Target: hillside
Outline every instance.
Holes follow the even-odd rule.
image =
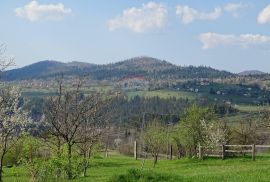
[[[87,63],[77,62],[64,63],[56,61],[48,60],[44,60],[46,61],[42,61],[20,68],[6,71],[3,75],[3,79],[7,81],[20,80],[35,79],[51,77],[55,76],[55,75],[63,73],[65,75],[77,75],[82,74],[88,69],[95,66],[95,65]]]
[[[267,73],[257,70],[248,70],[238,73],[238,75],[243,76],[261,75],[267,74]]]
[[[123,61],[112,63],[104,65],[97,65],[88,63],[78,62],[65,63],[54,61],[43,61],[35,63],[34,64],[17,69],[15,69],[4,72],[3,79],[7,81],[20,80],[24,80],[36,78],[45,78],[52,77],[58,74],[62,73],[67,76],[73,76],[77,75],[82,76],[82,75],[91,77],[92,79],[99,80],[116,80],[121,79],[128,76],[142,76],[147,78],[156,79],[176,79],[199,78],[217,78],[233,76],[233,74],[225,71],[221,71],[208,67],[201,66],[197,67],[193,66],[189,66],[185,67],[177,66],[168,62],[153,58],[149,57],[137,57]]]

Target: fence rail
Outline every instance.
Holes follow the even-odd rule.
[[[225,152],[230,153],[252,153],[252,150],[225,150]]]
[[[252,145],[223,145],[226,147],[252,147]],[[222,146],[221,144],[220,146]]]
[[[270,148],[270,145],[255,145],[257,149],[258,148]]]
[[[252,160],[255,160],[256,152],[256,148],[270,148],[270,145],[258,145],[252,144],[254,145],[219,145],[215,147],[221,147],[221,150],[214,150],[214,152],[219,153],[221,154],[210,154],[204,153],[204,150],[208,149],[206,148],[201,147],[203,146],[199,146],[199,151],[198,155],[200,159],[203,159],[205,157],[219,157],[223,159],[224,159],[229,156],[227,155],[230,153],[251,153]],[[247,149],[248,148],[250,149]]]
[[[220,147],[219,149],[213,150],[213,153],[207,153],[207,149],[209,149],[210,148],[199,146],[198,148],[198,152],[197,154],[200,159],[202,159],[205,157],[218,157],[224,160],[225,158],[229,157],[229,154],[244,154],[248,153],[251,154],[251,158],[254,162],[255,161],[256,153],[256,148],[269,148],[270,150],[270,145],[257,145],[253,144],[251,145],[218,145],[215,147]],[[173,156],[173,148],[171,144],[167,153],[168,154],[159,154],[159,156],[165,157],[168,159],[172,160]],[[134,141],[134,149],[133,151],[135,160],[137,160],[139,156],[138,153],[138,145],[137,141]]]

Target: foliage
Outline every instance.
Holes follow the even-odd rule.
[[[111,119],[113,123],[124,126],[130,126],[134,128],[140,128],[142,124],[142,113],[147,113],[145,116],[145,120],[148,121],[154,120],[156,118],[164,123],[170,122],[171,123],[175,123],[179,121],[180,117],[184,115],[185,109],[189,107],[191,103],[191,101],[187,99],[180,98],[176,99],[175,97],[167,98],[168,99],[161,98],[157,96],[153,97],[148,97],[150,98],[144,97],[136,96],[130,99],[120,95],[116,98],[112,100],[108,106],[110,110],[114,109],[114,112],[111,112]],[[161,115],[162,114],[168,114],[166,115]]]
[[[0,180],[1,182],[3,162],[5,156],[8,151],[15,143],[18,138],[19,138],[20,134],[30,120],[28,117],[28,113],[22,110],[20,106],[20,92],[18,88],[14,87],[5,87],[7,88],[2,88],[0,91]]]
[[[56,179],[64,179],[69,178],[69,174],[70,170],[71,170],[72,175],[70,179],[73,179],[81,175],[83,171],[82,160],[84,160],[80,157],[78,156],[72,158],[72,162],[71,169],[69,163],[67,162],[66,158],[62,157],[63,158],[55,157],[51,158],[47,160],[41,159],[43,158],[36,159],[31,162],[27,162],[23,165],[28,169],[29,174],[33,180],[40,180],[44,181]]]
[[[208,123],[213,120],[214,116],[213,111],[208,108],[201,108],[196,105],[194,105],[188,109],[187,110],[186,114],[179,123],[176,127],[174,138],[175,141],[178,146],[178,148],[183,147],[185,147],[185,149],[189,156],[193,156],[196,155],[196,152],[198,145],[204,145],[206,141],[207,132],[205,126],[206,123]]]
[[[160,173],[157,173],[153,171],[149,170],[150,171],[145,171],[137,169],[129,169],[126,174],[122,175],[118,175],[113,177],[110,181],[113,182],[135,182],[139,181],[144,182],[156,182],[173,181],[179,181],[182,179],[180,178],[179,178]]]
[[[159,121],[154,120],[154,121],[150,123],[147,127],[143,137],[144,138],[145,146],[145,151],[151,153],[154,159],[154,166],[156,165],[158,158],[158,156],[162,149],[166,143],[167,136],[166,133],[165,127],[158,122]]]
[[[209,152],[215,152],[215,150],[218,146],[228,144],[230,136],[230,129],[224,122],[220,120],[208,122],[206,122],[203,120],[201,124],[205,133],[204,132],[204,137],[202,145],[204,146],[204,152],[208,151]]]

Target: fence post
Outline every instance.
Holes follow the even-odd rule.
[[[203,146],[199,145],[199,159],[203,159],[202,152],[202,147]]]
[[[108,149],[106,147],[105,154],[105,158],[108,158]]]
[[[136,161],[137,159],[137,141],[135,139],[134,144],[134,157]]]
[[[225,151],[226,153],[225,149],[225,145],[223,143],[222,148],[222,160],[224,160],[226,155],[226,154]]]
[[[173,150],[173,146],[171,144],[170,146],[170,160],[172,160]]]
[[[166,152],[166,159],[169,160],[170,148],[170,146],[168,142],[167,141],[167,145],[166,149],[167,147]]]
[[[255,144],[253,144],[252,147],[252,160],[255,161],[255,152],[256,154],[255,148]]]

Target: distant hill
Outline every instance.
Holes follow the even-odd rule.
[[[55,75],[63,73],[66,76],[73,76],[77,75],[82,76],[88,76],[96,80],[116,80],[124,78],[130,76],[139,76],[147,78],[158,79],[177,79],[200,78],[221,78],[233,76],[231,72],[217,70],[210,67],[198,66],[200,67],[190,66],[184,67],[175,65],[166,61],[153,58],[149,57],[137,57],[127,60],[103,65],[99,65],[81,62],[76,62],[66,63],[48,60],[39,62],[20,68],[7,71],[3,73],[3,79],[7,81],[32,79],[54,77]]]
[[[246,70],[248,71],[244,71],[237,74],[241,76],[256,75],[262,75],[267,74],[267,73],[257,70]]]
[[[77,62],[64,63],[56,61],[50,60],[44,60],[46,61],[41,61],[21,68],[10,70],[7,71],[3,73],[3,79],[8,81],[17,80],[37,79],[51,77],[62,73],[65,75],[77,75],[81,74],[88,69],[95,66],[95,65],[87,63]]]

